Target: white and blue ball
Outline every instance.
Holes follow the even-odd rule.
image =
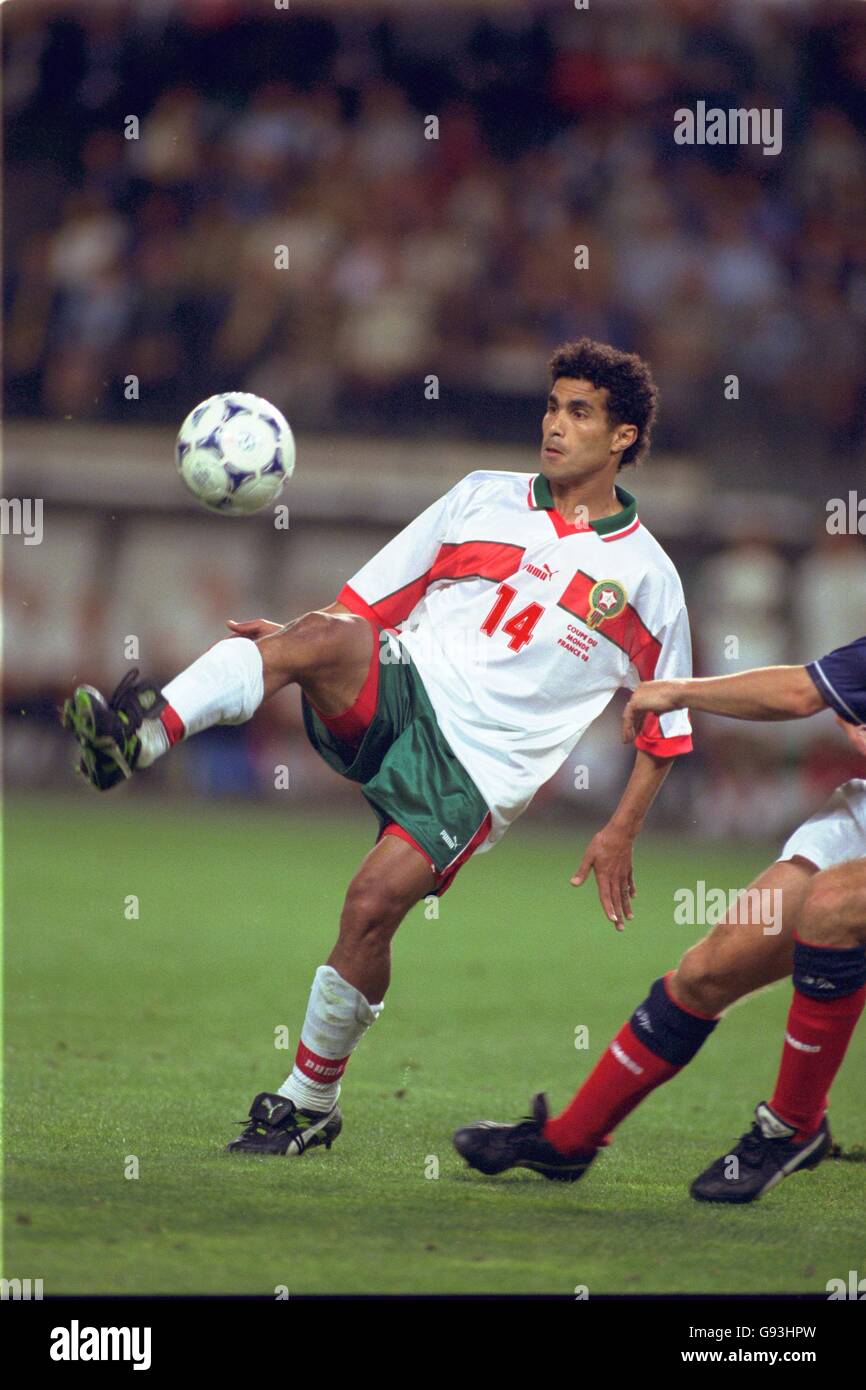
[[[210,510],[231,516],[250,515],[274,503],[294,471],[296,454],[294,438],[290,426],[279,410],[263,398],[244,392],[227,392],[210,397],[192,410],[181,425],[176,442],[176,460],[181,477],[198,501]]]

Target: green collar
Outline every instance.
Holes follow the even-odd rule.
[[[634,522],[637,514],[637,503],[635,498],[619,485],[615,485],[615,492],[623,510],[608,516],[587,523],[598,535],[604,536],[628,527]],[[556,510],[549,480],[542,474],[537,474],[531,484],[532,507],[539,509]]]

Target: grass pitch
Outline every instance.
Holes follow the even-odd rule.
[[[862,1223],[866,1165],[834,1161],[788,1181],[755,1207],[726,1209],[696,1204],[687,1195],[688,1180],[749,1126],[751,1106],[772,1089],[790,991],[784,984],[733,1010],[692,1066],[637,1111],[582,1183],[558,1186],[521,1171],[490,1180],[469,1172],[449,1145],[452,1129],[475,1118],[518,1118],[534,1089],[547,1089],[556,1108],[564,1102],[655,978],[701,933],[672,923],[674,889],[700,879],[719,887],[741,886],[774,855],[770,845],[735,851],[646,835],[639,844],[637,918],[621,936],[603,922],[592,887],[568,887],[587,836],[545,832],[524,821],[496,850],[465,867],[432,921],[417,907],[396,937],[394,980],[384,1014],[349,1065],[344,1092],[345,1131],[333,1149],[296,1160],[230,1158],[221,1152],[257,1089],[275,1089],[289,1069],[313,971],[330,949],[345,884],[371,841],[374,819],[365,813],[328,825],[268,809],[153,806],[129,790],[109,798],[17,799],[6,804],[5,1277],[43,1277],[45,1293],[365,1292],[570,1292],[814,1291],[866,1264]],[[865,1033],[861,1028],[833,1092],[833,1130],[846,1147],[866,1140]],[[578,1025],[589,1028],[589,1050],[574,1048]],[[290,1050],[274,1046],[287,1028]]]

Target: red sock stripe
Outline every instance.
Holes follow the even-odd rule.
[[[339,1059],[325,1058],[314,1052],[305,1045],[303,1041],[299,1041],[294,1064],[310,1079],[323,1084],[327,1084],[337,1080],[342,1076],[348,1062],[349,1056]]]
[[[359,745],[375,714],[378,701],[380,654],[380,642],[377,628],[373,625],[373,649],[366,677],[359,693],[354,702],[348,709],[337,715],[324,715],[321,711],[315,710],[318,716],[332,734],[348,743]]]
[[[185,727],[178,713],[171,705],[167,705],[159,716],[167,735],[170,746],[182,740],[185,734]]]

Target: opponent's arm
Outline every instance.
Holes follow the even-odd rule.
[[[769,721],[803,718],[820,712],[826,704],[805,666],[776,666],[756,669],[721,677],[690,679],[658,680],[642,683],[632,695],[623,713],[623,741],[633,741],[648,713],[660,714],[686,708],[747,720]]]
[[[636,894],[632,857],[634,841],[648,811],[676,758],[656,756],[638,748],[632,772],[615,811],[608,822],[591,840],[579,869],[571,880],[572,885],[580,886],[586,881],[591,869],[595,872],[600,900],[607,916],[619,931],[624,930],[624,921],[632,919],[631,900]]]

